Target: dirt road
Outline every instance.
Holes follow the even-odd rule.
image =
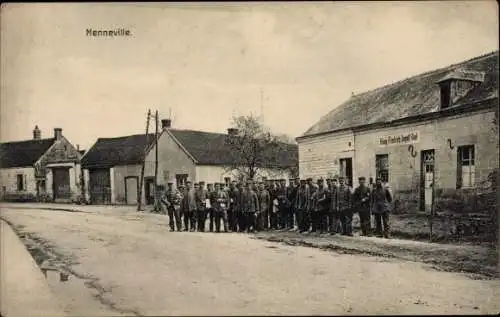
[[[70,315],[104,316],[121,314],[132,315],[183,315],[316,314],[404,314],[495,313],[500,311],[499,296],[499,280],[472,280],[460,274],[435,271],[421,264],[368,256],[340,254],[311,248],[288,246],[252,239],[246,234],[180,233],[168,233],[167,216],[128,212],[94,211],[86,213],[29,209],[25,210],[2,208],[0,216],[15,227],[16,231],[33,243],[44,246],[46,256],[52,256],[54,261],[73,273],[68,282],[60,282],[54,278],[48,277],[52,287]]]

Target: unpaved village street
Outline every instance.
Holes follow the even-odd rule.
[[[48,275],[51,286],[69,315],[101,316],[118,315],[186,315],[313,314],[404,314],[495,313],[500,311],[498,280],[473,280],[461,274],[436,271],[422,264],[369,256],[343,254],[305,247],[287,246],[255,239],[248,234],[168,232],[167,216],[95,208],[88,212],[74,212],[47,210],[2,208],[1,217],[10,223],[18,233],[46,247],[47,256],[58,257],[54,263],[72,272],[68,282],[60,282]]]

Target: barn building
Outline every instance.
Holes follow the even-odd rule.
[[[433,200],[456,195],[474,195],[485,183],[492,171],[498,167],[498,59],[498,51],[449,66],[422,74],[354,96],[328,113],[297,139],[299,148],[299,172],[301,177],[315,177],[344,176],[355,187],[359,176],[372,177],[380,176],[393,190],[398,201],[406,203],[406,209],[427,210]]]
[[[146,153],[144,176],[144,182],[141,201],[149,205],[154,203],[154,188],[155,180],[154,175],[155,149],[154,134],[143,134],[114,138],[99,138],[95,144],[88,150],[82,159],[82,165],[86,187],[87,200],[93,204],[136,204],[138,197],[143,153]],[[226,141],[228,134],[176,129],[171,128],[171,120],[166,119],[162,121],[162,129],[158,139],[158,184],[163,186],[170,180],[174,180],[177,185],[184,184],[188,179],[196,182],[203,181],[207,183],[222,182],[229,182],[238,176],[235,170],[228,168],[233,165],[231,153],[231,149]],[[260,177],[288,179],[293,171],[288,169],[298,165],[298,154],[297,145],[290,145],[286,144],[279,154],[279,166],[265,167],[260,170]],[[231,134],[233,129],[228,129]]]
[[[62,129],[54,128],[54,137],[42,139],[40,130],[37,125],[33,131],[33,139],[21,141],[0,143],[0,179],[3,199],[15,199],[15,197],[26,196],[51,200],[57,202],[72,202],[81,194],[80,179],[80,164],[81,154],[62,134]]]

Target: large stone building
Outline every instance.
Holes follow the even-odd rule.
[[[37,125],[33,132],[33,139],[23,141],[0,143],[0,184],[2,191],[2,198],[7,199],[27,199],[27,196],[42,198],[58,202],[68,202],[76,200],[81,193],[80,181],[80,163],[81,153],[62,134],[62,129],[55,127],[53,138],[41,139],[41,132]]]
[[[113,138],[100,138],[86,153],[82,159],[87,200],[94,204],[137,204],[141,171],[144,153],[146,152],[144,168],[144,182],[141,199],[147,205],[154,203],[154,189],[155,149],[154,134],[144,134]],[[176,129],[171,128],[171,120],[162,120],[162,130],[158,139],[158,176],[157,183],[164,186],[168,180],[175,180],[177,185],[185,183],[188,179],[196,182],[203,181],[207,183],[222,182],[227,182],[238,177],[237,171],[228,167],[235,165],[232,160],[231,149],[226,141],[228,134]],[[297,145],[285,145],[279,153],[279,166],[269,168],[265,167],[260,169],[259,176],[270,178],[287,178],[291,176],[291,171],[287,168],[297,166],[298,154]]]
[[[398,199],[408,205],[404,208],[427,210],[433,199],[457,194],[475,193],[485,182],[494,169],[498,168],[498,51],[460,63],[415,76],[383,87],[354,96],[327,114],[297,139],[299,146],[299,172],[301,177],[345,176],[354,187],[359,176],[372,177],[381,176],[393,189]]]

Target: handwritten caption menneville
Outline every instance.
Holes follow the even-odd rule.
[[[107,29],[109,30],[97,29],[87,28],[85,32],[87,37],[128,37],[132,35],[131,31],[128,29],[123,28]]]

